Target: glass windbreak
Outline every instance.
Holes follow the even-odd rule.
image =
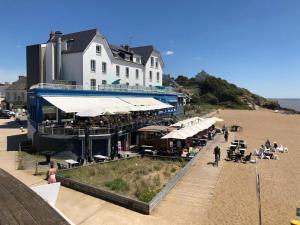
[[[69,121],[74,120],[74,113],[66,113],[63,111],[61,111],[61,117],[62,121]]]
[[[43,117],[43,121],[44,121],[48,120],[53,121],[57,120],[56,116],[56,112],[57,108],[53,106],[44,106],[42,107]]]

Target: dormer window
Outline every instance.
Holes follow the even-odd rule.
[[[150,57],[152,58],[150,59],[151,61],[151,65],[150,63],[151,67],[154,67],[154,57]]]
[[[67,39],[66,46],[66,50],[71,49],[74,43],[74,39],[69,39],[68,41]]]
[[[96,54],[101,55],[101,45],[96,45]]]

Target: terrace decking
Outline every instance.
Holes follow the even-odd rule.
[[[70,225],[67,221],[47,203],[39,196],[33,191],[21,182],[2,169],[0,169],[0,224],[3,225],[9,224],[10,225],[20,224],[29,225]]]

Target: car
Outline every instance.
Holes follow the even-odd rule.
[[[2,112],[0,112],[0,118],[3,119],[3,118],[6,119],[10,119],[11,117],[8,113]]]
[[[15,116],[15,112],[8,110],[2,110],[2,113],[7,114],[11,116]]]

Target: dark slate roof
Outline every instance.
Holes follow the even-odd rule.
[[[129,51],[124,48],[124,47],[111,44],[109,44],[110,49],[116,51],[123,51],[124,52],[132,55],[132,53],[129,49]]]
[[[134,53],[140,55],[142,58],[142,64],[146,64],[150,56],[153,51],[156,51],[152,45],[148,45],[150,46],[146,46],[136,47],[130,48]]]
[[[45,201],[31,189],[11,175],[2,169],[0,168],[0,209],[0,224],[6,224],[15,225],[19,224],[30,225],[71,225]]]
[[[26,76],[22,76],[18,78],[20,79],[16,81],[11,84],[6,90],[26,90],[27,86],[27,78]]]
[[[72,44],[68,44],[67,50],[62,52],[63,53],[68,53],[83,52],[87,47],[90,43],[97,33],[97,29],[90,29],[92,30],[87,30],[73,33],[62,35],[62,41],[65,41],[72,40]],[[55,36],[55,37],[48,41],[55,42],[57,41],[57,36]]]

